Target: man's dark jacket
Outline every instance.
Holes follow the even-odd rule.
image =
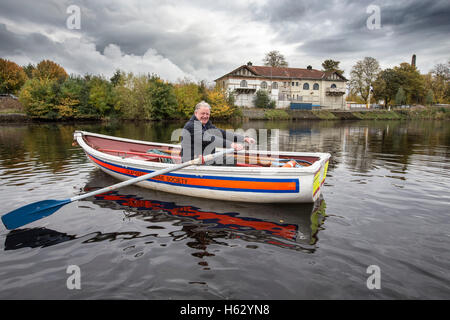
[[[244,142],[244,137],[240,135],[232,133],[233,132],[223,130],[216,127],[209,121],[204,125],[193,115],[185,125],[183,129],[181,144],[182,149],[181,153],[182,161],[185,162],[193,159],[197,157],[201,154],[205,156],[214,152],[214,148],[217,147],[229,148],[233,142]],[[194,146],[197,141],[198,147]]]

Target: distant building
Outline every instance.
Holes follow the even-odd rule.
[[[344,109],[346,105],[344,97],[346,90],[346,85],[347,79],[336,72],[325,72],[313,69],[310,65],[306,69],[298,68],[277,67],[263,66],[253,66],[250,62],[246,65],[243,65],[215,80],[216,84],[235,94],[235,104],[239,106],[250,107],[254,107],[253,101],[257,90],[266,90],[272,100],[276,101],[277,108],[296,108],[299,106],[308,106],[313,108],[330,109]]]
[[[416,65],[416,56],[417,55],[413,54],[411,64],[411,66],[415,67]]]

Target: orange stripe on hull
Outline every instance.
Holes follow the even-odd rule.
[[[256,179],[245,180],[246,178],[241,179],[236,177],[237,178],[200,178],[190,177],[186,175],[160,175],[148,180],[158,181],[182,186],[191,187],[218,188],[231,191],[238,190],[248,190],[266,192],[283,192],[294,193],[299,191],[298,180],[294,179],[288,179],[288,181],[272,181],[280,179],[260,179],[263,181],[251,181]],[[131,176],[140,176],[151,172],[141,171],[143,169],[134,169],[124,168],[117,165],[110,164],[95,158],[88,154],[89,158],[100,166],[115,172]]]

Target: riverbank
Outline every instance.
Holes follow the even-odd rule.
[[[279,109],[270,109],[268,110],[255,108],[242,110],[242,118],[244,121],[253,120],[416,120],[420,119],[427,120],[450,120],[450,108],[446,107],[415,107],[417,108],[406,109],[384,110],[375,109],[361,110],[301,110]],[[67,122],[59,120],[33,119],[25,114],[22,110],[14,110],[10,109],[7,113],[5,109],[0,114],[0,123],[7,123],[14,122],[21,123],[38,121]],[[83,121],[83,119],[73,119],[72,121]]]
[[[243,109],[243,118],[247,120],[411,120],[415,119],[440,120],[450,120],[450,108],[444,107],[415,107],[417,108],[406,109],[384,110],[375,109],[361,110],[292,110],[288,109],[284,110],[279,109],[275,110],[251,109]]]

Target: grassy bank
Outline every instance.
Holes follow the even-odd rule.
[[[446,107],[414,107],[410,109],[382,110],[311,110],[270,109],[259,109],[255,108],[247,109],[241,109],[240,116],[234,120],[242,119],[249,120],[421,120],[450,120],[450,108]],[[0,122],[26,122],[34,120],[29,117],[19,103],[4,100],[0,102]],[[90,120],[88,119],[78,119],[81,120]]]
[[[243,109],[243,118],[250,120],[259,120],[263,119],[278,120],[282,120],[286,119],[291,120],[401,120],[424,119],[446,120],[450,120],[450,108],[440,107],[417,108],[392,110],[359,110],[355,111],[347,110],[274,110],[248,109]]]

